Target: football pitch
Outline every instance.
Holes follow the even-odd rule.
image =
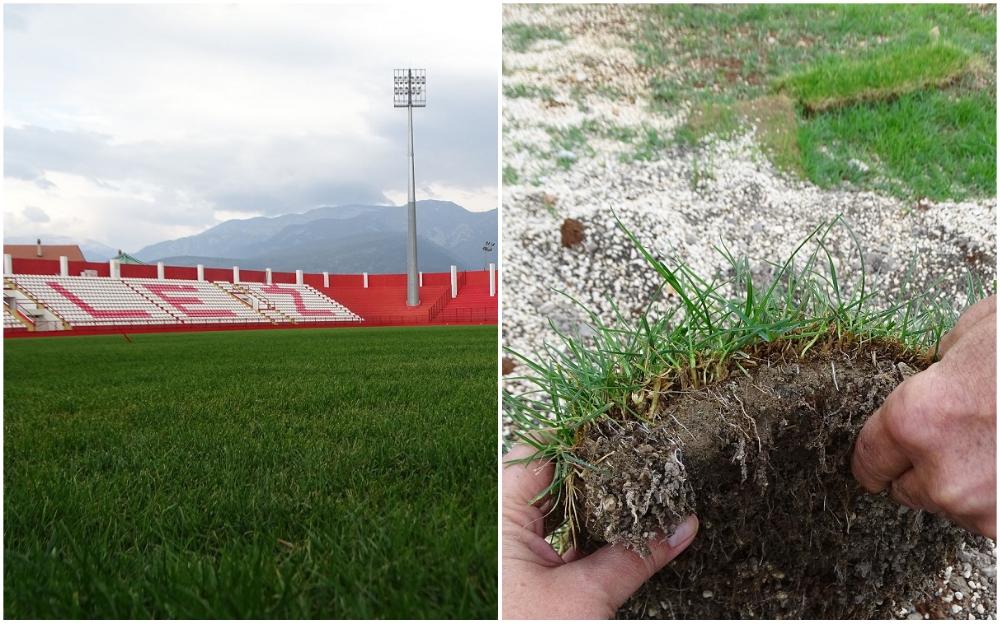
[[[8,618],[497,618],[496,432],[497,428],[497,327],[362,328],[156,334],[30,339],[4,340],[4,616]]]

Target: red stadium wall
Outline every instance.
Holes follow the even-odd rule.
[[[368,288],[364,288],[363,274],[329,274],[327,288],[322,273],[303,273],[303,282],[340,302],[363,318],[365,322],[348,326],[459,324],[496,324],[498,320],[498,297],[489,295],[489,271],[469,271],[457,273],[458,293],[455,299],[450,296],[451,273],[424,273],[419,306],[412,308],[406,305],[406,274],[368,274]],[[187,325],[138,327],[78,327],[67,331],[38,332],[16,329],[3,332],[5,337],[196,331],[212,331],[309,327],[344,327],[344,323],[300,323],[288,325]],[[59,261],[15,258],[11,262],[14,274],[59,275]],[[110,277],[110,270],[108,262],[69,262],[69,275],[78,277],[85,270],[95,271],[99,277]],[[127,278],[157,278],[157,266],[125,264],[119,267],[121,276]],[[197,267],[164,266],[164,277],[168,279],[197,280]],[[204,278],[208,281],[233,281],[232,268],[204,267]],[[265,283],[266,271],[240,268],[240,281]],[[295,272],[276,272],[272,273],[272,283],[296,283]],[[499,270],[496,275],[499,288]]]

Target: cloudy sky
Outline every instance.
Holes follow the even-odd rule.
[[[273,6],[5,5],[4,10],[4,239],[57,235],[96,240],[132,252],[147,244],[196,233],[227,219],[300,212],[317,206],[350,203],[404,203],[406,198],[406,114],[391,104],[392,68],[410,66],[428,68],[428,108],[414,112],[418,198],[449,199],[475,211],[493,209],[497,203],[497,80],[499,69],[499,11],[493,3],[468,2],[441,9],[424,2],[374,6],[317,5]]]

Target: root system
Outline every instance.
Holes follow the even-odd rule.
[[[687,551],[646,584],[618,614],[623,617],[702,618],[887,618],[898,602],[915,600],[968,534],[936,516],[906,509],[885,496],[865,493],[849,471],[853,442],[867,418],[905,377],[928,366],[930,358],[892,343],[831,340],[801,356],[802,342],[790,341],[765,345],[735,366],[726,380],[702,387],[685,386],[679,379],[660,379],[632,399],[631,414],[619,413],[592,423],[578,433],[579,458],[594,468],[581,470],[574,482],[577,532],[592,543],[625,543],[642,552],[651,536],[670,530],[688,513],[698,513],[701,533]]]

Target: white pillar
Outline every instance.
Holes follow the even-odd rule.
[[[490,297],[495,296],[496,292],[496,286],[495,263],[489,263],[489,271]]]
[[[198,264],[196,268],[197,270],[197,280],[200,281],[204,281],[204,265],[200,264]]]
[[[364,271],[363,276],[363,280],[364,288],[368,288],[368,273]]]
[[[329,288],[329,273],[325,271],[323,273],[324,288]]]
[[[270,268],[266,268],[265,272],[266,276],[266,284],[271,286],[272,282],[272,271]]]
[[[296,270],[295,275],[296,273],[296,284],[298,285],[302,285],[303,283],[303,271],[301,270]]]
[[[418,273],[419,279],[419,286],[422,287],[423,287],[423,273],[422,271]]]
[[[11,254],[4,254],[4,275],[12,275],[13,273],[12,262],[12,258]]]
[[[157,280],[165,280],[165,268],[163,262],[157,262]]]
[[[239,283],[240,281],[239,267],[237,266],[233,266],[233,283]]]
[[[60,270],[60,275],[65,277],[69,276],[69,272],[68,257],[66,256],[59,256]]]
[[[451,265],[450,269],[451,277],[451,296],[453,299],[457,297],[458,288],[457,283],[457,269],[456,265]]]
[[[112,278],[116,278],[120,277],[118,270],[118,261],[113,259],[109,259],[109,276]]]

